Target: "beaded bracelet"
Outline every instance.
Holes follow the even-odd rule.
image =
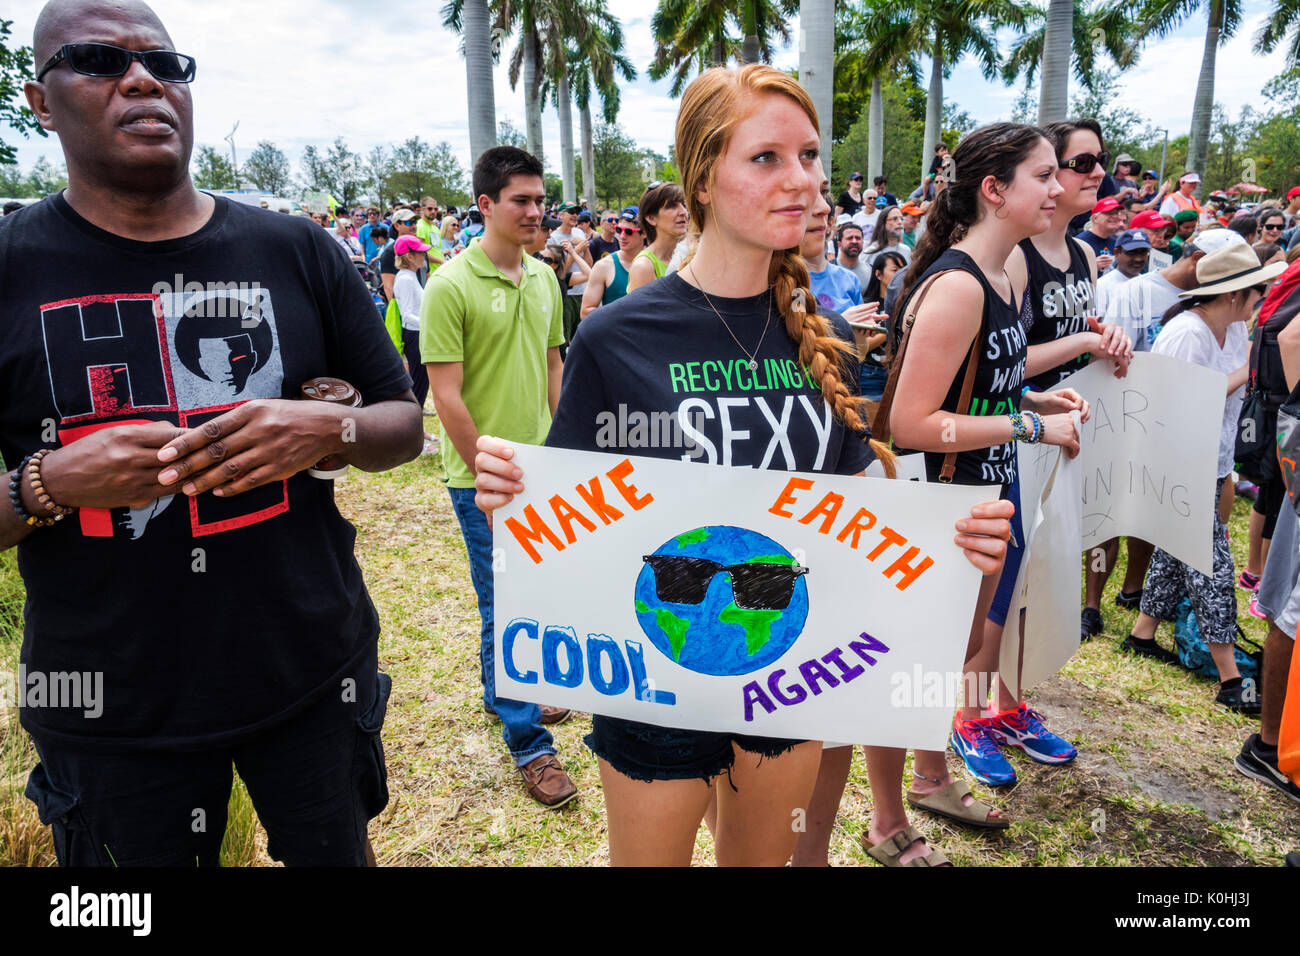
[[[54,501],[44,486],[40,473],[40,465],[43,458],[53,450],[45,447],[31,456],[26,471],[34,495],[40,505],[53,515],[56,521],[72,513],[77,509],[60,505]]]
[[[1015,413],[1007,416],[1011,423],[1013,431],[1012,440],[1028,442],[1030,439],[1030,430],[1028,420],[1025,413]]]
[[[1043,436],[1043,425],[1041,417],[1035,412],[1029,411],[1022,414],[1028,415],[1033,423],[1033,434],[1026,442],[1030,444],[1037,444]]]
[[[67,515],[73,513],[75,509],[57,505],[45,490],[40,480],[39,469],[39,460],[51,450],[44,449],[24,458],[17,469],[9,477],[9,497],[15,512],[24,523],[35,528],[51,527]],[[21,492],[21,484],[24,474],[32,481],[33,491],[39,501],[50,513],[43,517],[34,515],[27,511],[22,501]]]

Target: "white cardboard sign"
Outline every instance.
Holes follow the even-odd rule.
[[[993,488],[761,470],[515,445],[527,491],[494,514],[496,658],[496,693],[501,697],[561,706],[664,726],[759,735],[941,749],[951,727],[952,700],[924,692],[927,685],[960,678],[980,575],[954,544],[955,523],[977,503],[997,497]]]

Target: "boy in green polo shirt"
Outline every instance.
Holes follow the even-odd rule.
[[[546,807],[559,807],[578,793],[556,758],[553,740],[543,724],[561,722],[569,711],[499,698],[495,694],[492,536],[486,517],[475,505],[473,462],[480,433],[525,443],[543,444],[559,397],[562,369],[559,347],[563,342],[561,291],[552,269],[523,251],[537,237],[544,201],[543,169],[536,157],[511,146],[485,150],[474,169],[473,184],[485,231],[467,249],[430,276],[422,299],[420,347],[440,423],[450,497],[465,541],[482,622],[480,655],[484,710],[503,721],[503,736],[532,796]]]

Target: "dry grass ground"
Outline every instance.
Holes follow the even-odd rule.
[[[526,796],[494,724],[481,711],[477,656],[479,622],[461,538],[434,458],[425,457],[386,475],[352,474],[337,486],[340,508],[358,525],[357,549],[383,623],[379,661],[395,682],[385,732],[391,800],[370,830],[379,859],[385,865],[601,865],[607,861],[603,803],[594,759],[581,743],[591,719],[579,716],[555,729],[561,757],[582,795],[559,811],[542,810]],[[919,813],[914,822],[959,865],[1275,865],[1296,844],[1300,809],[1232,769],[1232,758],[1257,723],[1213,706],[1213,685],[1174,669],[1122,654],[1117,646],[1137,615],[1113,605],[1118,573],[1103,604],[1107,633],[1085,644],[1063,672],[1030,695],[1052,728],[1078,743],[1081,755],[1074,764],[1056,768],[1037,765],[1012,751],[1021,783],[1003,792],[976,791],[1008,812],[1014,824],[1001,834],[981,835]],[[48,836],[20,791],[33,754],[8,713],[0,723],[0,863],[41,865],[53,861]],[[869,821],[871,799],[861,759],[856,758],[831,845],[832,864],[863,865],[868,861],[858,843]],[[267,864],[264,836],[253,822],[246,796],[236,792],[225,857],[228,862]],[[0,588],[10,588],[0,640],[0,671],[11,670],[16,657],[12,557],[0,566]],[[1234,556],[1242,566],[1248,502],[1237,502],[1232,523]],[[712,863],[712,842],[703,827],[696,842],[695,863]],[[1248,615],[1241,600],[1241,620],[1250,635],[1262,640],[1264,627]]]

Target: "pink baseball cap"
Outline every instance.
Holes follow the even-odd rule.
[[[431,246],[425,244],[418,238],[412,235],[408,235],[397,238],[394,249],[394,254],[398,256],[404,255],[411,252],[425,252],[431,249]]]

